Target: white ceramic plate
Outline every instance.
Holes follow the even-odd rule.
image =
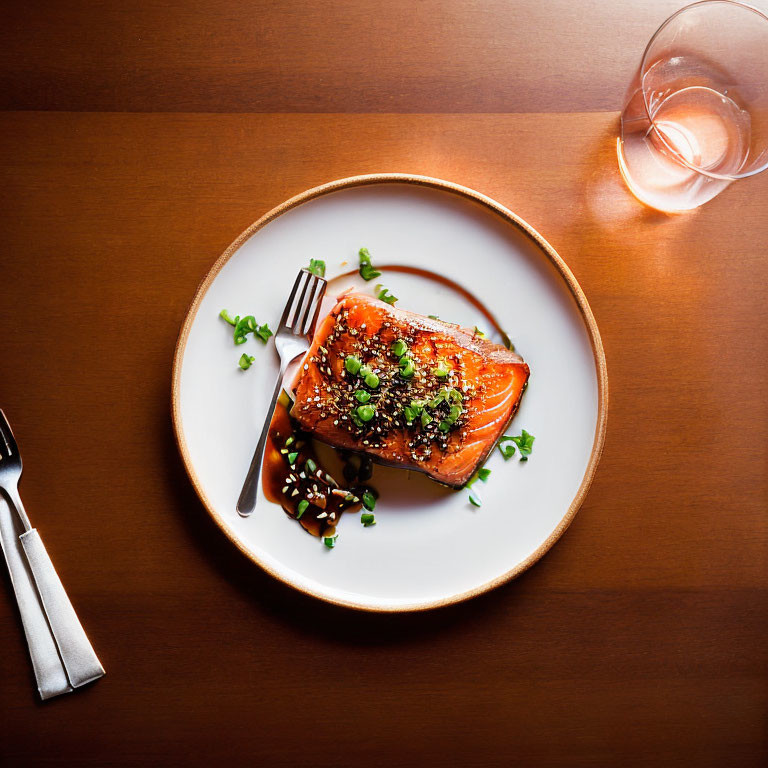
[[[326,601],[370,610],[391,611],[417,610],[451,603],[481,593],[515,576],[543,555],[570,523],[590,484],[602,448],[607,407],[607,375],[599,333],[583,293],[562,260],[534,230],[496,202],[466,188],[429,178],[390,174],[342,180],[304,193],[267,214],[238,238],[212,268],[193,301],[181,333],[174,362],[173,413],[178,445],[194,486],[214,520],[245,554],[282,581]],[[537,438],[529,462],[507,461],[495,450],[486,465],[493,473],[486,484],[478,483],[484,505],[478,509],[469,504],[466,491],[450,492],[417,473],[376,467],[372,484],[380,491],[375,527],[363,528],[356,513],[341,517],[337,546],[329,550],[260,494],[256,513],[244,520],[234,507],[263,421],[278,364],[272,342],[265,347],[251,337],[244,346],[233,346],[231,330],[218,316],[222,307],[240,315],[251,314],[274,329],[298,270],[313,257],[326,261],[328,278],[355,267],[360,246],[369,248],[375,265],[413,265],[445,275],[482,300],[507,331],[531,369],[530,384],[508,433],[518,435],[523,427]],[[384,269],[380,279],[399,299],[398,306],[467,325],[489,326],[474,307],[452,290],[429,281]],[[240,371],[236,363],[244,350],[257,359],[249,371]]]

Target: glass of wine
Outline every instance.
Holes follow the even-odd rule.
[[[692,210],[713,198],[733,181],[760,173],[768,167],[768,16],[753,7],[731,0],[705,0],[683,7],[662,24],[648,43],[621,117],[621,133],[617,143],[619,168],[631,192],[641,201],[654,208],[669,212]]]

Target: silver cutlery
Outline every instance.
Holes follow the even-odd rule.
[[[0,409],[0,487],[16,516],[0,514],[0,538],[14,589],[41,697],[46,698],[70,691],[102,676],[104,671],[84,631],[50,559],[38,531],[32,527],[19,495],[18,483],[22,473],[22,462],[17,443],[4,413]]]
[[[282,389],[282,382],[288,365],[310,348],[308,333],[314,325],[327,284],[326,280],[302,269],[297,277],[286,305],[277,331],[274,337],[275,345],[280,361],[279,371],[274,391],[266,413],[265,422],[250,465],[236,508],[241,516],[246,517],[254,511],[258,493],[258,485],[266,443],[272,416],[276,403]]]

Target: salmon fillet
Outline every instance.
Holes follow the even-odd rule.
[[[520,356],[466,328],[393,307],[363,294],[350,294],[342,298],[316,329],[313,342],[294,383],[295,401],[290,414],[301,427],[329,445],[366,454],[379,462],[423,472],[440,483],[459,489],[466,484],[487,457],[517,409],[529,376],[529,367]]]

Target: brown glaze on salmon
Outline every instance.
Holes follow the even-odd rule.
[[[475,331],[396,308],[361,293],[344,296],[318,327],[310,349],[295,382],[295,401],[291,414],[300,427],[331,446],[366,453],[380,462],[421,471],[443,484],[457,488],[463,487],[490,453],[516,411],[529,376],[529,369],[520,356],[479,336]]]

